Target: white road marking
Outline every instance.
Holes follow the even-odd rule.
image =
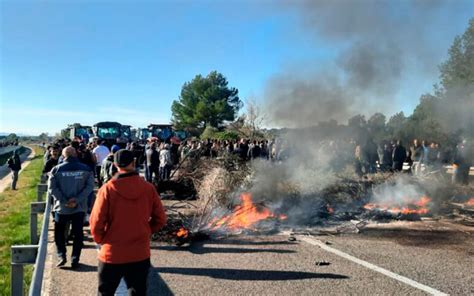
[[[327,251],[337,255],[351,261],[382,274],[389,277],[421,290],[433,295],[441,296],[441,295],[445,296],[449,294],[447,294],[435,289],[395,273],[383,268],[370,263],[366,261],[362,260],[343,252],[331,247],[320,241],[306,236],[298,236],[300,240],[313,245],[318,246]]]

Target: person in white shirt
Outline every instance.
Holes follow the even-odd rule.
[[[100,176],[101,168],[102,164],[104,160],[110,153],[110,152],[109,148],[104,145],[104,141],[100,140],[98,146],[93,149],[93,153],[96,159],[96,175],[99,189],[102,185],[102,180]]]
[[[171,157],[169,149],[169,144],[165,144],[163,149],[160,152],[159,158],[160,162],[159,172],[160,174],[160,179],[163,180],[168,180],[170,177],[172,161],[171,162]]]

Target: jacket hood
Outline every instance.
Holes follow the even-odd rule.
[[[137,186],[137,183],[145,182],[138,174],[134,173],[133,174],[124,176],[124,175],[112,178],[106,185],[109,190],[115,191],[116,194],[124,198],[129,199],[138,199],[139,197],[144,195],[146,186]]]

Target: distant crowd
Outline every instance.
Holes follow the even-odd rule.
[[[465,140],[458,144],[449,154],[447,150],[441,148],[439,143],[422,140],[414,139],[412,145],[406,148],[401,141],[391,142],[386,142],[378,146],[371,140],[367,141],[363,146],[359,144],[355,146],[355,170],[358,175],[362,175],[365,173],[374,173],[378,170],[385,172],[390,171],[399,172],[404,170],[404,164],[408,165],[407,171],[417,175],[424,173],[442,172],[445,164],[452,164],[454,169],[453,176],[453,182],[467,184],[470,168],[473,164],[473,149]]]
[[[194,139],[183,141],[173,138],[165,142],[157,138],[149,138],[146,143],[132,142],[109,146],[104,141],[96,140],[86,143],[80,139],[68,140],[61,140],[52,145],[48,146],[45,155],[44,173],[48,172],[56,165],[62,162],[60,151],[65,147],[70,145],[76,149],[78,160],[91,168],[100,187],[104,183],[111,179],[116,172],[113,162],[113,156],[119,149],[123,148],[132,152],[136,160],[136,170],[143,166],[145,170],[145,179],[150,182],[170,179],[172,171],[182,160],[191,157],[202,157],[217,158],[231,155],[243,161],[251,161],[259,159],[273,161],[291,161],[291,156],[299,153],[308,148],[298,147],[298,141],[291,142],[279,139],[261,140],[242,139],[238,140]],[[320,154],[331,154],[332,167],[336,170],[340,169],[352,163],[356,174],[360,176],[378,172],[397,172],[405,170],[416,175],[443,170],[443,165],[452,164],[454,169],[453,182],[468,184],[468,174],[474,158],[472,146],[468,144],[465,140],[452,149],[443,149],[438,142],[414,139],[412,143],[407,149],[401,141],[382,142],[378,145],[370,139],[362,144],[350,139],[346,141],[342,140],[321,141],[317,147],[311,147]]]
[[[113,165],[113,158],[115,153],[122,148],[131,151],[135,158],[137,171],[143,166],[145,170],[145,179],[150,182],[161,180],[168,180],[171,176],[172,169],[182,160],[189,157],[208,157],[215,158],[232,154],[244,161],[259,159],[277,159],[277,152],[273,141],[251,141],[243,139],[239,141],[201,140],[193,140],[181,141],[174,139],[165,142],[155,138],[151,138],[143,145],[133,141],[120,146],[116,144],[109,146],[102,140],[94,140],[87,143],[79,139],[63,139],[47,146],[44,156],[44,164],[43,173],[48,173],[57,165],[62,163],[64,158],[60,153],[64,148],[70,146],[75,149],[78,161],[88,166],[94,173],[95,178],[99,187],[111,179],[116,172],[116,168]]]

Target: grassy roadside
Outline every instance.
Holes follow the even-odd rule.
[[[43,165],[43,151],[41,148],[34,146],[34,150],[36,155],[31,162],[20,174],[17,185],[18,190],[14,191],[8,188],[2,193],[0,193],[0,295],[10,295],[10,246],[18,244],[29,244],[29,224],[30,202],[36,201],[36,187],[40,180],[40,176]],[[24,286],[27,290],[31,277],[31,273],[32,267],[26,269]]]

